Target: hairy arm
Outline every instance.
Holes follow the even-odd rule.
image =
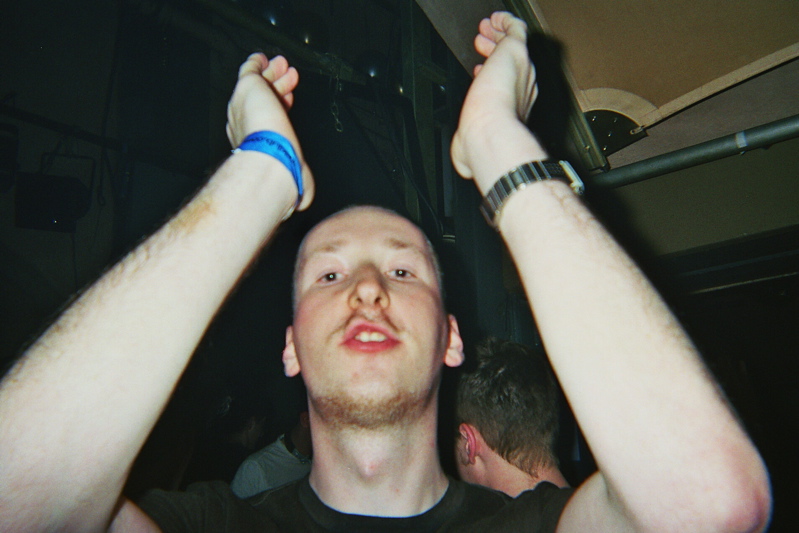
[[[764,528],[770,511],[769,483],[764,465],[688,338],[659,295],[636,266],[574,194],[562,182],[542,182],[514,194],[505,205],[500,217],[500,230],[518,268],[549,357],[599,466],[599,472],[580,487],[560,518],[559,530],[668,531],[750,531]],[[452,148],[453,162],[463,176],[473,178],[484,195],[501,174],[526,161],[545,159],[546,153],[521,122],[535,97],[534,72],[527,59],[524,24],[508,14],[497,14],[482,22],[475,46],[487,59],[475,79],[466,100]]]
[[[155,423],[211,319],[242,274],[296,200],[296,188],[288,171],[279,161],[259,153],[242,152],[230,157],[194,198],[174,218],[121,261],[77,299],[23,356],[0,386],[0,531],[81,530],[124,529],[137,523],[138,508],[120,498],[122,488],[135,457]],[[243,64],[229,110],[228,134],[234,146],[249,132],[267,128],[281,133],[299,147],[285,112],[298,78],[282,57],[269,62],[263,55],[253,55]],[[311,173],[305,168],[306,193],[303,207],[309,204],[313,195]]]

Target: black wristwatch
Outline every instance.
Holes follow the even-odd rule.
[[[559,161],[537,161],[526,163],[515,168],[500,177],[487,194],[479,208],[490,226],[499,231],[498,218],[504,203],[515,192],[523,189],[530,183],[554,179],[565,181],[580,196],[584,190],[584,184],[569,162],[563,160]]]

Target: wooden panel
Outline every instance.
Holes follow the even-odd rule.
[[[799,2],[792,0],[767,0],[732,2],[725,0],[672,0],[668,2],[616,0],[610,3],[593,0],[538,0],[529,2],[543,28],[565,44],[569,70],[575,85],[575,94],[583,110],[612,109],[625,113],[641,125],[650,125],[710,95],[799,55]]]

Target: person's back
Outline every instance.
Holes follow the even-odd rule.
[[[308,412],[304,411],[298,418],[297,422],[291,429],[267,446],[248,456],[238,468],[230,484],[233,492],[240,498],[246,498],[267,490],[278,487],[307,475],[311,469],[312,442]]]
[[[528,347],[514,342],[489,338],[477,347],[475,368],[461,376],[458,386],[456,410],[458,433],[456,440],[456,461],[459,473],[464,480],[499,490],[513,497],[525,490],[532,489],[545,480],[559,487],[567,487],[568,483],[559,470],[554,448],[559,428],[559,390],[543,355]]]

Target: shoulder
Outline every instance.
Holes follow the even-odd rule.
[[[267,513],[260,512],[247,501],[237,498],[226,483],[218,481],[194,483],[185,492],[154,490],[149,492],[137,502],[140,508],[157,523],[164,533],[186,532],[265,531],[280,531],[274,521]]]
[[[452,525],[454,530],[471,531],[513,532],[517,531],[546,532],[555,531],[560,516],[566,504],[573,493],[573,489],[561,489],[549,483],[541,483],[535,489],[524,492],[516,498],[512,498],[504,493],[476,485],[455,481],[453,487],[464,492],[461,509]]]
[[[278,439],[248,456],[246,461],[259,463],[269,456],[282,453],[286,450],[281,439],[279,437]]]
[[[560,488],[549,482],[540,482],[534,489],[523,492],[513,500],[516,502],[524,502],[543,510],[549,507],[564,509],[563,508],[576,490],[572,488]]]

